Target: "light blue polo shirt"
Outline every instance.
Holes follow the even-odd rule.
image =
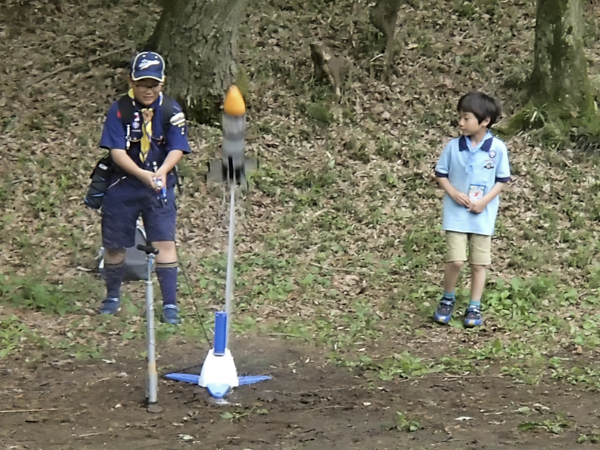
[[[502,141],[488,132],[477,146],[472,147],[470,138],[463,136],[451,140],[444,149],[435,169],[435,176],[441,178],[447,178],[453,187],[459,191],[476,198],[486,195],[497,182],[506,183],[510,181],[510,171],[507,147]],[[485,235],[493,235],[499,206],[499,196],[495,197],[481,214],[469,212],[467,208],[457,203],[446,193],[443,202],[443,211],[442,230]]]

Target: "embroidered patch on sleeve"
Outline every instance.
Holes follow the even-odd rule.
[[[183,112],[179,112],[171,117],[170,121],[171,125],[175,126],[182,127],[185,125],[186,121],[185,116]]]

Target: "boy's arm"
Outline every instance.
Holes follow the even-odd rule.
[[[166,144],[167,156],[161,165],[155,173],[155,177],[161,180],[163,186],[166,186],[167,176],[174,168],[182,158],[184,154],[190,153],[191,151],[187,135],[188,129],[186,118],[179,104],[173,100],[173,114],[169,121],[170,125],[165,132],[166,138]]]
[[[118,111],[118,102],[114,102],[109,109],[104,125],[100,143],[100,147],[109,150],[114,163],[129,174],[134,176],[150,187],[156,190],[152,176],[152,172],[146,171],[137,166],[133,160],[129,156],[125,149],[127,145],[127,138],[124,126]]]
[[[458,139],[453,139],[452,141],[448,142],[443,150],[439,160],[435,168],[435,174],[436,180],[441,188],[443,188],[448,195],[458,204],[467,208],[471,206],[471,202],[467,194],[461,192],[454,187],[450,182],[448,176],[449,176],[451,160],[451,153],[458,151]]]
[[[447,177],[443,177],[437,176],[436,179],[438,183],[453,200],[457,203],[468,208],[472,207],[472,204],[467,194],[461,192],[454,188]]]
[[[142,169],[131,159],[125,150],[121,149],[111,149],[110,153],[113,160],[121,169],[139,179],[152,189],[157,189],[154,179],[155,176],[153,172]]]
[[[473,202],[469,208],[469,211],[475,213],[479,213],[483,212],[489,203],[498,195],[504,190],[508,183],[506,182],[496,182],[492,188],[484,197],[477,201]]]
[[[183,150],[170,150],[165,160],[160,168],[155,172],[154,176],[162,181],[162,186],[166,186],[167,178],[168,173],[171,171],[182,158],[183,154]]]

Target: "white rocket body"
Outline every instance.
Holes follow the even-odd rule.
[[[207,177],[207,181],[234,183],[247,187],[246,175],[257,166],[257,162],[251,159],[247,159],[245,155],[246,123],[246,108],[244,100],[239,90],[236,86],[231,86],[225,98],[222,120],[223,143],[222,145],[221,160],[212,161],[209,165],[209,171]]]
[[[222,119],[223,142],[222,147],[222,165],[224,173],[229,181],[233,181],[240,182],[245,175],[245,162],[246,164],[245,151],[246,123],[246,115],[238,116],[232,116],[223,112]]]

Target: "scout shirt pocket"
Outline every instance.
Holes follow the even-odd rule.
[[[495,176],[495,170],[497,163],[495,159],[496,155],[496,151],[490,150],[487,154],[485,159],[482,164],[479,162],[481,169],[477,169],[478,179],[476,182],[472,182],[469,186],[468,195],[472,202],[480,200],[487,194],[489,183],[493,184],[493,180]],[[486,177],[488,181],[485,181]]]
[[[486,192],[486,186],[482,184],[471,184],[469,188],[468,195],[470,200],[473,202],[480,200],[483,198]]]

